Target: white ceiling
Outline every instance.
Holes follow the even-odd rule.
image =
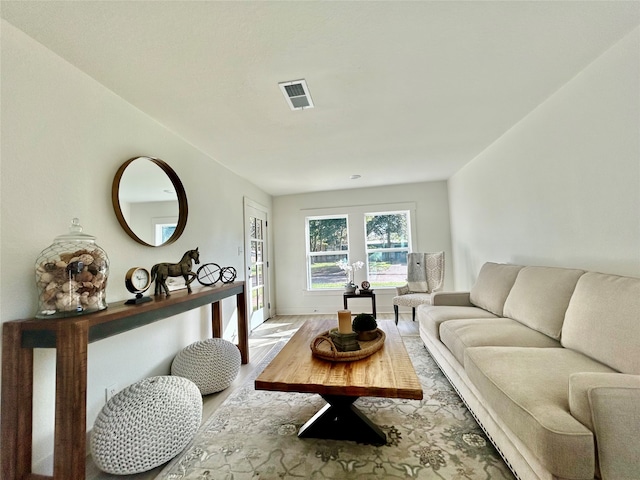
[[[145,1],[1,1],[2,17],[239,175],[274,195],[445,179],[465,165],[606,50],[640,24],[640,3],[633,1],[385,1],[291,2]],[[291,112],[277,83],[306,78],[316,108]],[[349,180],[351,174],[363,175],[359,180]],[[163,158],[171,165],[180,159]]]

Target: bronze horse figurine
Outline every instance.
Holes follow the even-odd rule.
[[[167,263],[160,263],[153,266],[151,270],[151,281],[155,281],[155,295],[160,295],[163,288],[167,297],[171,295],[166,284],[167,277],[172,277],[183,276],[189,293],[193,292],[190,285],[194,281],[197,276],[192,270],[192,260],[196,264],[200,264],[198,247],[185,253],[179,263],[175,264]]]

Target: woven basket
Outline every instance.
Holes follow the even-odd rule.
[[[310,347],[314,356],[325,360],[339,362],[356,361],[368,357],[382,348],[386,337],[385,333],[381,329],[376,329],[377,335],[374,340],[365,342],[359,341],[361,349],[356,351],[342,352],[338,351],[330,337],[330,331],[323,332],[312,340]]]

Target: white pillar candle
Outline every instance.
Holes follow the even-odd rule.
[[[352,325],[351,314],[350,310],[338,310],[338,332],[342,334],[347,334],[352,333]]]

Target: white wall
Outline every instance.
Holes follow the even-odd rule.
[[[1,321],[33,317],[37,308],[34,266],[37,256],[58,235],[66,233],[72,217],[79,217],[86,233],[94,235],[111,258],[107,302],[116,302],[130,297],[124,286],[124,275],[131,266],[150,266],[161,261],[178,261],[185,251],[199,246],[202,261],[213,261],[222,266],[234,266],[242,279],[244,260],[237,247],[243,247],[243,196],[247,196],[266,206],[271,207],[271,197],[221,166],[198,150],[6,22],[2,20],[2,105],[0,281]],[[138,154],[161,158],[173,167],[185,186],[189,204],[189,219],[183,236],[172,245],[158,248],[143,247],[129,238],[119,226],[111,205],[111,184],[117,169],[126,160]],[[122,388],[146,376],[167,373],[173,356],[183,346],[210,334],[210,307],[191,312],[89,345],[88,412],[87,421],[89,429],[103,404],[105,387],[114,383]],[[53,429],[54,355],[51,350],[36,350],[35,362],[34,437],[34,460],[40,473],[50,473]],[[235,299],[223,301],[223,314],[226,322],[235,321]]]
[[[305,264],[306,259],[305,240],[305,216],[316,215],[319,208],[364,206],[414,203],[416,208],[416,236],[413,240],[413,251],[445,251],[445,284],[452,287],[449,212],[446,182],[429,182],[404,185],[334,191],[275,197],[273,206],[276,277],[276,301],[278,314],[334,313],[342,307],[342,292],[307,292]],[[394,289],[376,289],[377,311],[382,312],[391,312]],[[366,299],[349,302],[349,309],[356,310],[361,305],[363,310],[370,310],[371,301]],[[365,258],[354,257],[353,261]]]
[[[486,261],[573,267],[625,275],[640,276],[640,40],[637,28],[575,77],[474,160],[449,179],[453,257],[456,289],[467,289],[472,285],[482,264]]]

